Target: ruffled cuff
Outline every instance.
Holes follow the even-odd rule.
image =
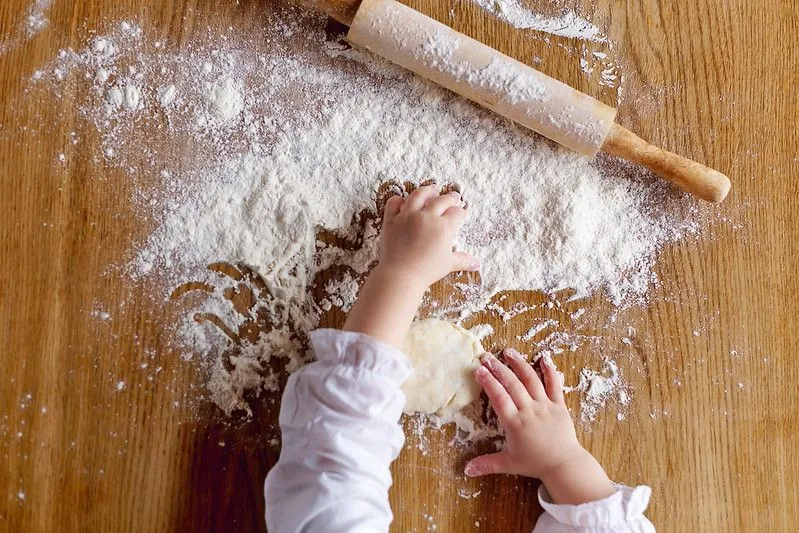
[[[538,496],[541,507],[558,522],[565,525],[578,526],[611,526],[617,524],[629,523],[642,517],[651,497],[651,488],[647,486],[640,486],[633,488],[613,483],[616,493],[604,499],[577,505],[561,505],[553,503],[550,496],[545,487],[541,485]]]
[[[334,329],[319,329],[312,332],[310,338],[313,349],[318,361],[332,362],[371,371],[385,378],[400,384],[409,377],[413,369],[406,356],[402,351],[365,334]]]

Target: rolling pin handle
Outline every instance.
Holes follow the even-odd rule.
[[[652,145],[645,141],[629,130],[619,125],[614,123],[602,147],[604,152],[641,165],[685,191],[711,203],[720,203],[725,199],[731,187],[730,181],[726,175],[699,163]]]

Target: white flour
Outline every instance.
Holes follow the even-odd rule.
[[[621,406],[626,406],[629,401],[629,396],[621,379],[616,362],[611,359],[605,359],[604,366],[601,371],[585,368],[581,370],[579,382],[574,389],[584,393],[584,397],[581,403],[582,409],[581,417],[585,420],[590,421],[595,419],[599,411],[608,402],[614,398]],[[623,419],[623,415],[620,411],[617,416]]]
[[[244,106],[243,98],[234,81],[229,78],[225,78],[219,83],[207,85],[205,99],[207,105],[214,118],[223,123],[232,120],[237,117],[242,110]],[[167,91],[163,99],[169,101],[169,94]],[[203,72],[210,73],[211,69],[205,69]]]
[[[358,291],[360,286],[357,279],[353,278],[351,274],[347,272],[339,279],[332,279],[327,282],[325,286],[327,297],[320,302],[320,306],[325,312],[334,306],[339,308],[346,313],[351,309],[357,297]]]
[[[23,17],[17,26],[17,34],[9,36],[5,38],[0,38],[0,55],[4,54],[14,49],[32,39],[49,26],[48,13],[54,0],[35,0],[27,9]]]
[[[489,324],[479,324],[469,329],[469,330],[477,339],[481,341],[494,333],[494,328]]]
[[[546,329],[554,326],[558,326],[558,322],[553,319],[546,319],[534,325],[524,334],[517,337],[518,340],[527,341],[531,340]]]
[[[49,25],[49,20],[47,17],[48,12],[52,6],[53,0],[36,0],[27,10],[23,25],[25,35],[30,39]]]
[[[600,42],[606,42],[607,38],[598,27],[571,11],[565,10],[558,16],[550,17],[535,12],[521,0],[470,0],[485,10],[494,14],[507,23],[519,29],[529,29],[563,37]]]
[[[563,9],[556,16],[548,16],[534,10],[526,4],[525,0],[470,0],[475,4],[517,29],[532,30],[544,34],[543,40],[549,44],[549,35],[567,38],[573,41],[572,45],[561,44],[557,45],[570,53],[578,55],[580,68],[585,75],[600,85],[616,89],[618,98],[622,97],[622,76],[619,62],[615,56],[613,44],[603,30],[572,11]]]
[[[505,101],[511,104],[533,101],[545,101],[549,96],[545,87],[535,77],[520,71],[504,59],[495,58],[482,69],[476,69],[469,62],[456,60],[454,56],[461,46],[460,40],[440,33],[431,36],[419,51],[419,57],[424,60],[432,67],[452,75],[457,81],[466,83],[471,87],[478,88],[496,95],[498,100]]]
[[[291,11],[275,16],[265,34],[276,36],[268,44],[220,35],[217,47],[190,46],[178,52],[167,52],[167,43],[148,40],[137,26],[124,23],[117,32],[93,40],[83,51],[66,51],[33,78],[59,93],[67,83],[81,87],[83,116],[101,133],[94,157],[143,180],[135,202],[139,216],[156,227],[147,240],[137,244],[127,271],[136,280],[166,283],[170,291],[188,280],[206,283],[205,298],[190,310],[175,332],[186,359],[199,359],[207,370],[212,398],[225,411],[250,410],[243,396],[247,392],[278,388],[277,356],[290,372],[304,362],[307,334],[333,306],[348,311],[378,248],[377,223],[361,214],[375,211],[381,184],[390,183],[395,190],[433,178],[461,189],[471,213],[457,244],[482,260],[481,278],[464,284],[467,302],[460,302],[461,319],[485,309],[491,297],[503,290],[575,291],[575,299],[602,291],[617,306],[642,301],[655,278],[651,268],[662,246],[697,230],[689,200],[647,174],[607,157],[594,162],[561,148],[443,90],[325,36],[325,21]],[[253,300],[245,310],[232,303],[231,293],[242,285],[252,292]],[[316,276],[332,267],[340,270],[314,298]],[[235,266],[209,270],[205,267],[219,261]],[[321,238],[323,232],[335,231],[336,239]],[[588,395],[591,387],[577,386]]]

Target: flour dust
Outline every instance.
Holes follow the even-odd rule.
[[[617,99],[621,99],[623,88],[623,66],[614,43],[604,30],[574,11],[560,6],[556,0],[547,13],[540,12],[530,7],[525,0],[471,0],[472,3],[516,29],[532,31],[534,37],[543,41],[549,46],[558,46],[578,59],[581,72],[588,78],[600,86],[608,87],[615,90]],[[537,56],[531,59],[534,66],[541,61]]]
[[[52,6],[53,0],[35,0],[25,11],[17,24],[16,32],[6,37],[0,38],[0,56],[12,51],[35,37],[49,26],[48,12]]]
[[[182,44],[152,38],[136,23],[124,22],[106,35],[93,35],[82,50],[64,50],[32,76],[32,87],[60,95],[69,89],[78,95],[82,118],[100,134],[96,145],[72,132],[66,146],[90,152],[96,165],[114,166],[140,184],[132,204],[143,225],[154,228],[147,238],[134,243],[123,271],[132,279],[152,286],[154,301],[188,306],[183,319],[174,328],[175,343],[185,359],[199,362],[207,374],[210,397],[226,413],[251,410],[246,395],[280,389],[281,376],[308,361],[307,335],[334,311],[348,311],[377,253],[380,208],[387,197],[431,179],[462,191],[470,214],[457,245],[479,257],[483,270],[453,286],[457,296],[437,309],[463,322],[496,306],[501,291],[524,290],[552,293],[569,289],[574,301],[601,292],[618,307],[643,303],[656,278],[653,269],[658,252],[667,244],[700,231],[700,217],[691,201],[642,171],[606,157],[592,162],[365,53],[351,48],[338,36],[331,36],[325,19],[291,9],[274,8],[260,34],[271,36],[265,41],[232,34],[216,34],[212,44]],[[598,404],[625,388],[610,360],[605,366],[588,370],[573,389]],[[458,423],[474,437],[495,431],[462,418]],[[587,25],[575,37],[597,41],[601,36]],[[538,325],[530,324],[525,340],[536,338]],[[487,325],[472,324],[484,336],[493,333]],[[568,349],[550,355],[567,360]]]

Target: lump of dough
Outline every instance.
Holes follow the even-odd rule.
[[[432,319],[415,322],[411,327],[403,348],[414,370],[402,388],[406,396],[405,413],[419,412],[446,417],[455,413],[473,401],[479,395],[480,387],[475,380],[473,374],[479,362],[479,358],[485,351],[477,338],[466,330],[454,324],[445,321]]]

